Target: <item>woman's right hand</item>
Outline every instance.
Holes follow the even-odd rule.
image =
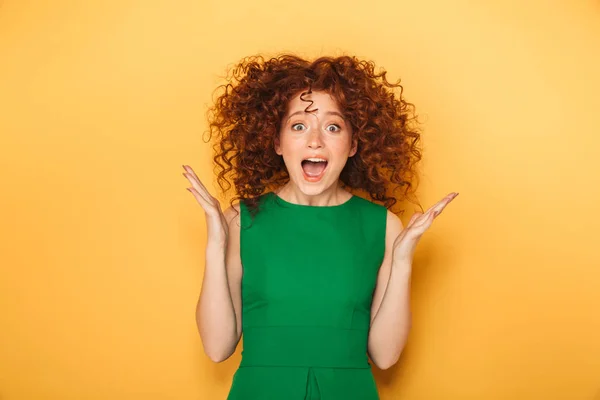
[[[225,217],[221,209],[220,202],[211,195],[190,166],[183,165],[184,170],[183,174],[192,185],[186,189],[189,190],[205,212],[206,216],[208,235],[208,244],[212,243],[220,245],[226,245],[228,237],[228,225]]]

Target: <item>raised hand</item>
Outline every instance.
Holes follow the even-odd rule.
[[[396,239],[393,246],[393,259],[402,262],[412,263],[412,261],[417,244],[424,232],[432,225],[433,221],[458,194],[453,192],[449,194],[431,207],[424,213],[415,213],[411,218],[408,224]]]
[[[208,235],[208,242],[218,244],[226,244],[228,236],[228,225],[225,217],[221,209],[220,202],[211,195],[190,166],[183,165],[184,170],[183,174],[192,185],[186,189],[189,190],[205,212],[206,216]]]

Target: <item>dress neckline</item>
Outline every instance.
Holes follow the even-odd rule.
[[[357,197],[351,193],[351,197],[343,203],[336,205],[328,205],[324,206],[308,205],[293,203],[285,200],[278,195],[274,192],[270,192],[270,195],[275,202],[285,205],[287,207],[291,207],[301,209],[316,209],[320,210],[325,209],[335,209],[342,208],[352,203]]]

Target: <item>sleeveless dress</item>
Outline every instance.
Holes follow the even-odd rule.
[[[312,206],[289,203],[272,192],[261,195],[259,211],[252,220],[246,205],[240,202],[240,254],[243,268],[242,287],[242,317],[243,343],[242,360],[233,378],[228,400],[379,400],[378,393],[367,355],[367,341],[370,324],[370,309],[378,272],[385,251],[386,208],[355,195],[340,206]]]

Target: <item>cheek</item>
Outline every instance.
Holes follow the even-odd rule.
[[[291,138],[282,138],[279,142],[279,151],[284,154],[288,157],[290,157],[297,153],[298,151],[302,146],[302,144],[300,140],[295,140]]]
[[[339,140],[332,143],[331,142],[330,148],[331,152],[336,155],[337,158],[347,157],[349,154],[351,150],[352,146],[351,140],[349,139],[342,139],[344,140]]]
[[[287,153],[288,151],[289,145],[289,141],[284,138],[280,137],[276,139],[275,144],[275,148],[277,152],[279,155],[283,155]]]

